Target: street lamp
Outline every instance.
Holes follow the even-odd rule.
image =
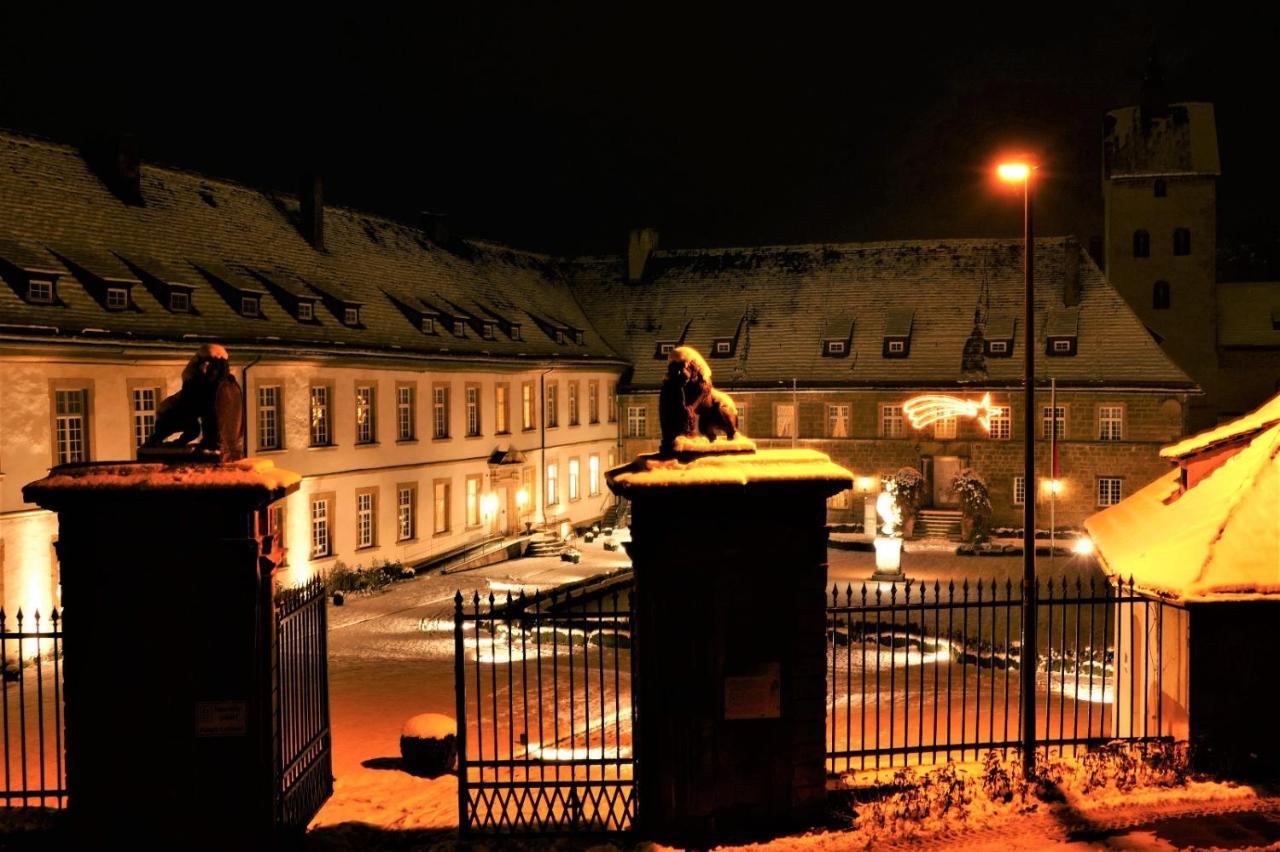
[[[998,177],[1003,181],[1022,185],[1024,198],[1024,323],[1023,328],[1024,358],[1024,483],[1036,483],[1034,472],[1034,448],[1035,403],[1033,271],[1034,267],[1032,177],[1036,166],[1024,160],[1000,163],[997,169]],[[1036,711],[1035,692],[1037,656],[1037,596],[1035,562],[1035,499],[1033,491],[1024,502],[1023,607],[1020,664],[1023,722],[1023,773],[1029,780],[1034,772]]]

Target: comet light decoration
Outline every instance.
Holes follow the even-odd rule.
[[[989,431],[991,416],[1001,411],[1003,407],[992,405],[989,392],[979,401],[968,400],[946,395],[924,395],[911,398],[903,404],[903,410],[914,429],[922,429],[940,420],[956,416],[975,417],[984,430]]]

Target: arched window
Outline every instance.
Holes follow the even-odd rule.
[[[1165,180],[1161,179],[1156,179],[1154,183],[1154,197],[1161,198],[1166,197],[1167,193],[1167,186]]]
[[[1176,255],[1189,255],[1191,244],[1191,231],[1187,228],[1176,228],[1173,233],[1173,253]]]
[[[1133,256],[1137,258],[1145,258],[1150,256],[1150,235],[1144,230],[1136,230],[1133,236]]]
[[[1169,282],[1162,280],[1154,282],[1152,294],[1152,303],[1153,309],[1160,310],[1166,310],[1170,308],[1170,287]]]

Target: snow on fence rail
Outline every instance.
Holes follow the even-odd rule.
[[[0,792],[5,807],[40,807],[63,808],[66,804],[62,664],[62,611],[56,608],[43,620],[38,610],[27,618],[21,609],[11,618],[0,608],[0,660],[3,666],[0,713],[4,746],[3,787]]]
[[[829,774],[888,766],[976,759],[986,750],[1017,751],[1023,740],[1019,669],[1022,598],[1022,583],[990,581],[971,583],[885,585],[833,588],[827,610],[828,720],[827,767]],[[1175,605],[1135,594],[1133,583],[1069,582],[1065,579],[1038,586],[1037,686],[1035,743],[1046,750],[1071,751],[1117,739],[1144,740],[1186,737],[1184,611]]]

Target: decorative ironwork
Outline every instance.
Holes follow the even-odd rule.
[[[477,592],[467,612],[460,592],[455,598],[455,685],[458,725],[458,821],[462,832],[588,832],[629,830],[636,817],[632,723],[634,717],[631,597],[615,591],[600,596],[566,593],[511,597],[499,604],[491,593],[485,609]]]
[[[274,746],[276,789],[276,824],[285,828],[304,829],[332,791],[331,742],[327,671],[327,626],[324,583],[319,577],[314,577],[302,585],[277,592],[274,598],[275,624],[274,671],[272,675],[274,718]]]
[[[62,662],[62,611],[55,608],[44,622],[38,609],[28,620],[19,608],[12,622],[0,608],[0,663],[3,667],[1,721],[3,733],[3,787],[0,794],[6,808],[19,807],[63,808],[66,804]]]

